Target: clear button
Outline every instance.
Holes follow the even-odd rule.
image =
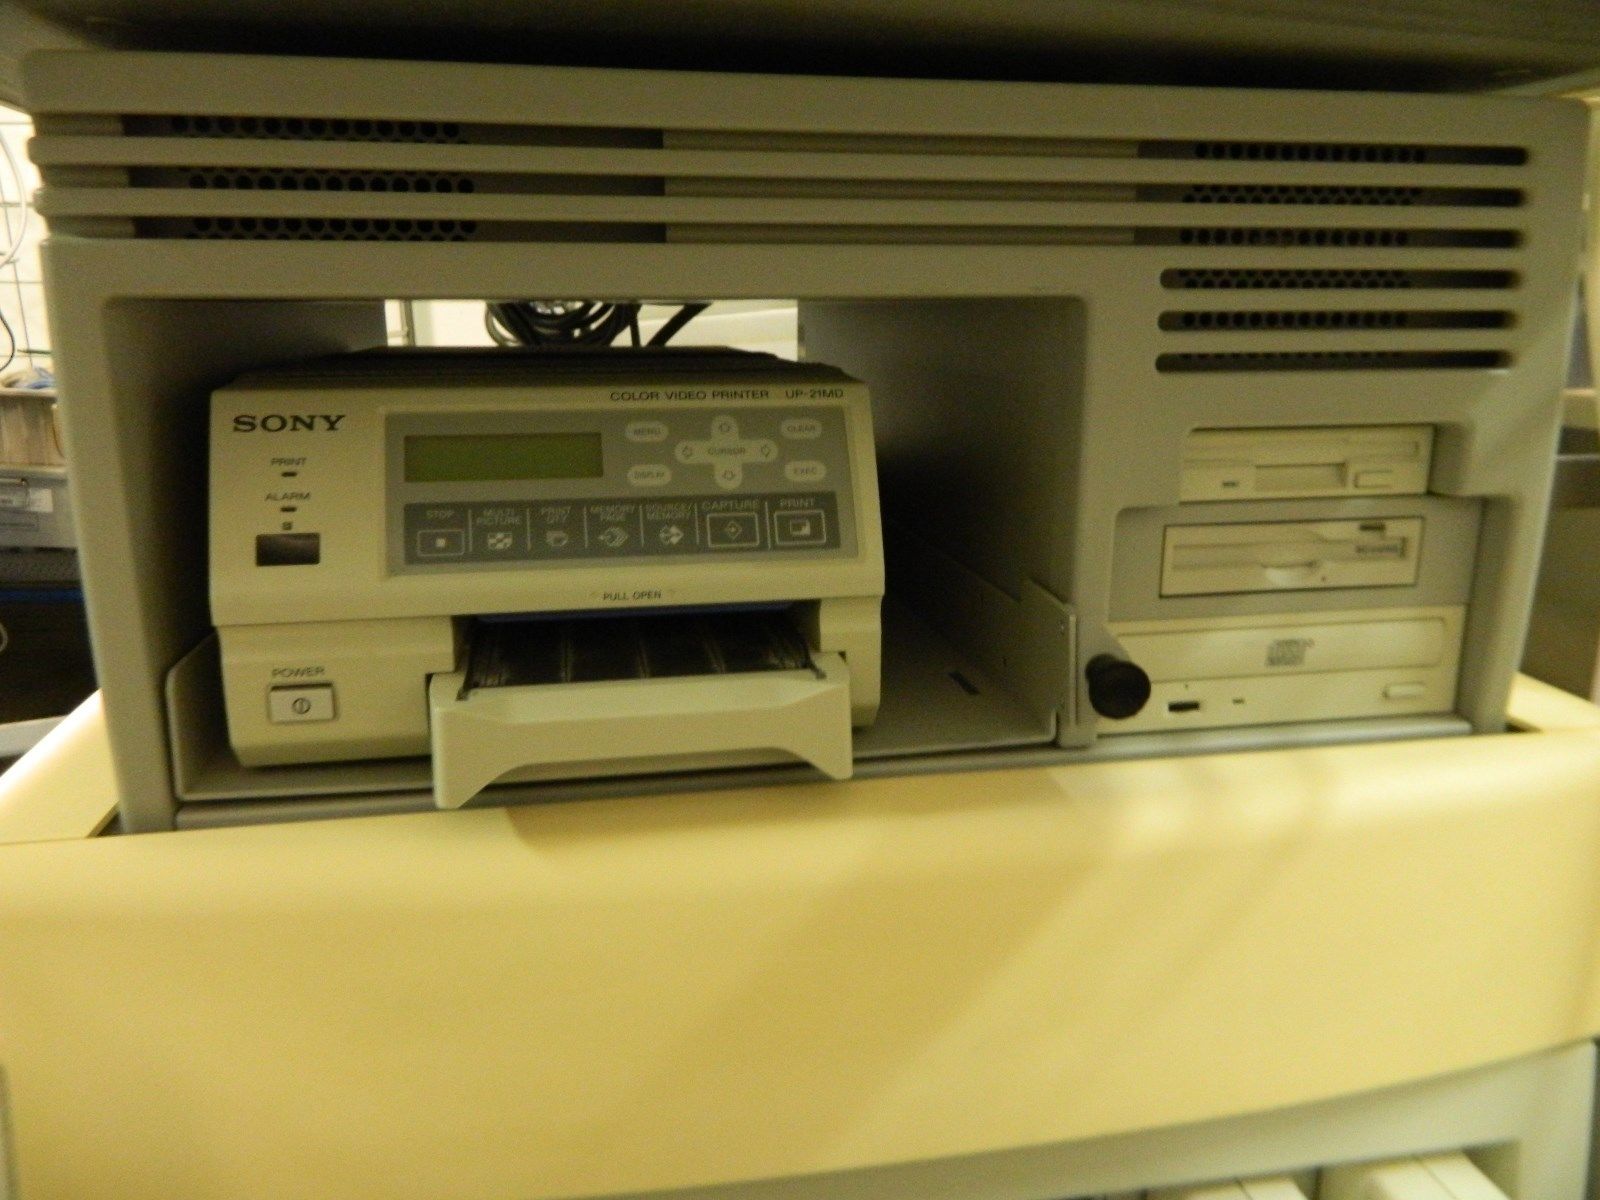
[[[780,434],[787,439],[808,440],[820,438],[822,431],[822,426],[819,420],[812,418],[789,418],[780,423]]]

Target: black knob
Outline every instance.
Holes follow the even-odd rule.
[[[1110,654],[1100,654],[1089,660],[1085,669],[1091,705],[1099,715],[1114,719],[1126,719],[1138,713],[1149,700],[1151,693],[1151,682],[1146,672],[1133,662],[1118,658]]]

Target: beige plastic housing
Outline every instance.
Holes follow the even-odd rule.
[[[1339,1166],[1326,1171],[1322,1177],[1318,1200],[1507,1200],[1506,1194],[1463,1152],[1430,1154],[1378,1163]]]
[[[1185,441],[1194,430],[1428,426],[1436,431],[1428,495],[1480,503],[1454,729],[1498,730],[1528,616],[1577,268],[1587,115],[1580,104],[1502,96],[1388,95],[687,73],[232,55],[38,54],[23,73],[51,238],[44,252],[69,452],[85,483],[78,516],[94,637],[130,829],[172,828],[179,815],[162,689],[172,668],[207,638],[204,417],[209,394],[244,370],[382,342],[384,299],[559,297],[798,300],[811,355],[840,365],[872,387],[882,460],[917,503],[908,528],[964,563],[968,577],[934,572],[947,595],[985,597],[952,624],[993,620],[1009,671],[1050,676],[1028,690],[1075,747],[1096,737],[1080,663],[1117,647],[1113,579],[1118,513],[1178,505]],[[1069,624],[1078,662],[1054,671]],[[900,411],[898,377],[923,400]]]

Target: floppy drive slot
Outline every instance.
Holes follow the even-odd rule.
[[[1367,426],[1294,429],[1228,429],[1195,431],[1186,438],[1180,480],[1181,502],[1326,497],[1350,495],[1421,494],[1427,490],[1433,440],[1432,426]]]
[[[850,671],[840,654],[812,652],[784,612],[732,613],[478,624],[464,670],[432,677],[429,687],[435,802],[442,808],[458,807],[491,783],[511,775],[520,780],[752,764],[800,759],[835,779],[852,773]]]
[[[1418,579],[1423,522],[1421,518],[1375,519],[1168,526],[1164,532],[1161,589],[1162,596],[1179,596],[1355,587],[1410,586]]]

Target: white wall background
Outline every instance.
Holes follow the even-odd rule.
[[[36,213],[29,216],[23,249],[14,263],[0,270],[0,313],[16,338],[17,359],[2,374],[9,373],[20,366],[50,367],[51,340],[46,313],[38,247],[46,232]],[[32,125],[26,115],[0,106],[0,134],[23,176],[19,184],[4,159],[0,158],[0,248],[0,253],[12,242],[26,206],[39,184],[39,176],[27,156],[27,141],[32,135]],[[0,361],[4,361],[7,349],[4,331],[0,329]]]

